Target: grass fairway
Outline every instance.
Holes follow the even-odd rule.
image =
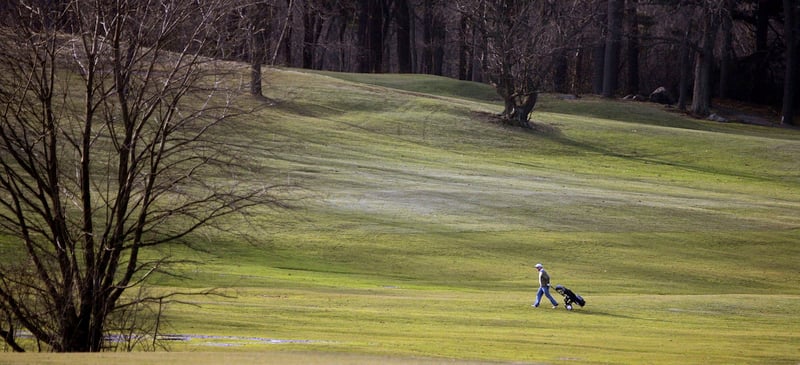
[[[533,115],[537,128],[532,132],[491,123],[486,116],[502,109],[488,86],[420,75],[362,75],[273,70],[268,73],[268,96],[279,102],[240,121],[218,138],[249,147],[251,170],[260,180],[298,183],[296,210],[264,211],[245,222],[227,222],[251,237],[216,232],[196,238],[210,253],[187,252],[204,264],[184,268],[189,280],[162,279],[155,290],[221,288],[228,296],[188,297],[193,304],[168,307],[169,332],[185,336],[170,344],[171,354],[32,355],[0,354],[0,364],[110,363],[163,364],[464,363],[707,364],[800,363],[800,184],[800,131],[694,120],[651,104],[608,101],[589,97],[569,102],[545,94]],[[544,262],[555,284],[566,285],[586,298],[588,306],[571,311],[530,306],[536,291],[535,263]]]

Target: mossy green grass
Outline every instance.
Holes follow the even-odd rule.
[[[295,206],[288,210],[260,210],[245,219],[224,222],[231,232],[207,231],[194,238],[204,252],[170,246],[169,254],[192,258],[201,263],[180,268],[187,279],[160,278],[153,290],[191,291],[218,288],[218,296],[191,296],[166,308],[167,332],[185,336],[168,344],[172,352],[161,357],[143,353],[60,356],[0,354],[0,363],[61,363],[83,356],[79,362],[152,363],[450,363],[454,362],[671,364],[678,363],[799,363],[800,359],[800,285],[800,132],[796,130],[697,120],[653,104],[612,101],[591,97],[563,101],[556,95],[543,95],[532,118],[536,129],[526,130],[500,125],[491,117],[503,108],[488,86],[423,75],[359,75],[276,69],[267,72],[268,97],[276,103],[238,120],[218,139],[247,148],[245,176],[257,176],[256,183],[291,183],[302,187],[282,195]],[[585,297],[588,305],[572,310],[530,307],[536,293],[536,262],[544,263],[556,284],[563,284]]]

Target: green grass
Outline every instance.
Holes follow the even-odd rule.
[[[204,264],[183,268],[190,281],[162,278],[156,290],[219,288],[227,296],[187,297],[194,304],[168,307],[169,333],[215,336],[171,343],[176,355],[86,355],[79,362],[154,363],[430,363],[464,361],[531,363],[799,363],[800,285],[800,131],[689,119],[657,105],[608,101],[589,97],[569,102],[544,94],[533,116],[537,129],[529,131],[502,126],[488,119],[502,107],[488,86],[420,75],[363,75],[274,70],[268,72],[268,96],[279,102],[231,125],[219,138],[247,148],[247,159],[259,181],[292,182],[304,188],[293,193],[295,210],[258,212],[246,221],[225,222],[237,232],[210,232],[195,239],[210,253],[188,252],[176,246],[170,253],[191,256]],[[572,312],[530,307],[536,289],[535,262],[544,262],[556,284],[565,284],[586,298],[589,304]],[[74,357],[0,354],[0,363],[72,363]]]

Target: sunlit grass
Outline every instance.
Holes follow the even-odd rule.
[[[205,252],[170,246],[168,254],[192,258],[201,263],[180,268],[189,279],[161,278],[155,290],[219,289],[220,296],[185,298],[195,305],[169,305],[165,332],[199,336],[169,345],[186,356],[170,357],[169,363],[359,363],[467,360],[543,363],[798,363],[800,321],[793,310],[800,304],[800,270],[796,264],[800,250],[800,131],[692,120],[656,105],[607,101],[590,97],[569,101],[544,94],[533,116],[537,129],[529,131],[499,125],[486,117],[502,108],[488,86],[419,75],[360,75],[273,70],[267,74],[268,97],[277,102],[232,124],[217,138],[247,148],[245,177],[257,177],[248,183],[297,183],[303,188],[292,192],[294,210],[264,210],[244,219],[224,222],[231,232],[205,231],[192,238]],[[589,304],[572,312],[530,307],[535,291],[535,262],[545,262],[555,284],[566,285],[586,298]],[[123,358],[139,364],[154,360],[143,354]],[[28,361],[0,354],[0,364]]]

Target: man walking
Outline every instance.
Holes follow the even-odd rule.
[[[539,288],[537,292],[535,304],[534,302],[533,307],[538,307],[540,303],[542,296],[545,295],[549,299],[553,306],[553,308],[557,308],[558,302],[553,298],[549,292],[550,282],[550,278],[548,274],[541,263],[535,264],[535,266],[539,273]]]

